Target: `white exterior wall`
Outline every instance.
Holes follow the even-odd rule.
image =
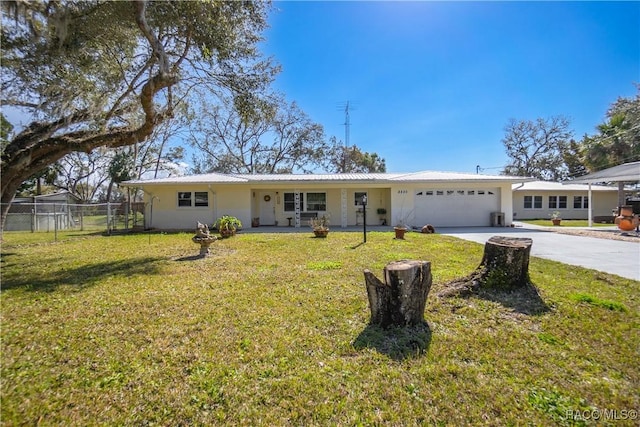
[[[495,192],[495,205],[490,207],[484,206],[484,211],[480,213],[482,223],[465,223],[464,212],[455,212],[450,215],[462,218],[456,221],[455,226],[466,226],[491,225],[491,212],[499,212],[504,214],[504,226],[511,226],[513,218],[511,183],[491,182],[482,183],[464,182],[453,182],[407,184],[393,186],[391,190],[391,202],[392,208],[390,225],[396,225],[402,222],[409,226],[418,227],[425,225],[417,222],[421,221],[416,214],[416,192],[428,190],[456,191],[463,190],[467,192],[471,190],[475,191],[482,190]],[[442,219],[447,217],[448,210],[455,209],[447,205],[447,196],[434,196],[434,202],[441,204],[439,218],[435,217],[428,222],[435,226],[453,226]]]
[[[366,192],[368,197],[367,210],[367,225],[380,225],[382,216],[389,226],[397,225],[402,219],[410,226],[423,226],[416,223],[415,201],[416,191],[428,189],[465,190],[466,195],[481,190],[494,192],[495,206],[489,206],[485,203],[476,214],[475,218],[481,217],[482,224],[465,222],[465,212],[473,207],[473,195],[469,199],[469,209],[457,209],[456,224],[447,224],[459,226],[490,225],[490,212],[504,212],[504,225],[509,226],[513,219],[511,182],[465,182],[449,181],[445,182],[403,183],[311,183],[307,182],[291,183],[262,183],[257,182],[221,184],[162,184],[150,185],[145,188],[145,226],[158,229],[193,230],[198,222],[212,225],[221,215],[230,215],[240,218],[244,228],[251,228],[252,218],[260,217],[266,195],[270,196],[274,212],[270,215],[271,224],[260,221],[260,225],[277,225],[286,228],[289,223],[287,218],[295,217],[295,212],[284,210],[284,193],[299,191],[305,193],[303,213],[306,209],[306,192],[326,192],[327,209],[317,215],[329,214],[332,228],[361,225],[363,217],[358,212],[360,207],[355,204],[355,192]],[[194,192],[208,192],[209,207],[178,207],[178,192]],[[433,200],[443,205],[435,209],[438,214],[446,215],[453,205],[451,198],[448,207],[446,197],[438,197]],[[383,216],[376,213],[380,207],[388,212]],[[301,220],[300,227],[308,227],[307,220]],[[438,222],[434,220],[433,225],[438,226]],[[290,223],[295,226],[295,219]]]
[[[251,220],[251,212],[250,195],[248,186],[238,185],[228,186],[186,185],[170,185],[168,186],[155,186],[147,188],[145,192],[145,226],[149,228],[164,229],[177,229],[182,230],[195,229],[198,222],[205,223],[211,226],[221,215],[231,215],[240,219],[244,227],[249,227]],[[178,193],[183,191],[198,192],[208,192],[209,207],[178,207]]]
[[[574,196],[588,196],[588,191],[578,191],[574,190],[570,191],[530,190],[515,190],[513,196],[513,208],[515,215],[515,220],[534,219],[549,219],[551,214],[555,211],[560,211],[562,219],[588,219],[588,209],[575,209],[573,206]],[[617,205],[617,191],[599,191],[592,191],[592,196],[590,201],[593,211],[593,216],[611,216],[613,210]],[[524,209],[524,196],[542,196],[542,209]],[[549,208],[549,196],[567,196],[567,209],[559,209]]]
[[[257,186],[253,184],[201,185],[166,185],[149,186],[145,192],[145,226],[149,228],[189,230],[195,228],[198,221],[211,226],[219,216],[228,215],[239,217],[245,229],[251,227],[252,218],[260,217],[261,202],[263,195],[270,195],[274,205],[275,219],[279,227],[286,227],[289,223],[287,218],[296,216],[294,212],[284,211],[284,193],[299,191],[303,193],[312,192],[325,192],[327,196],[327,210],[318,212],[318,216],[329,215],[332,228],[356,225],[358,220],[357,213],[358,208],[355,204],[355,192],[366,192],[368,196],[367,217],[367,225],[380,225],[380,217],[376,212],[378,208],[384,207],[389,213],[388,188],[368,188],[361,186],[347,187],[343,185],[327,185],[319,184],[291,187]],[[209,195],[209,207],[178,207],[178,193],[183,191],[198,192],[208,191]],[[346,225],[342,220],[342,189],[346,190]],[[308,227],[307,220],[301,220],[301,227]],[[306,196],[305,194],[303,213],[306,207]]]
[[[414,210],[415,210],[413,193],[416,186],[408,185],[395,185],[391,187],[391,220],[390,225],[395,226],[401,224],[410,225],[414,220]]]

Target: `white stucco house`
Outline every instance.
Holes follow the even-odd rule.
[[[593,217],[597,219],[605,217],[612,221],[612,210],[618,206],[618,187],[599,185],[591,185],[591,201],[589,197],[589,186],[584,184],[576,184],[539,181],[531,181],[513,185],[513,210],[514,220],[537,219],[549,218],[553,212],[558,211],[563,219],[588,219],[590,204]]]
[[[362,225],[362,195],[367,197],[367,225],[395,225],[402,222],[416,228],[430,223],[433,227],[511,225],[513,218],[512,187],[532,180],[524,177],[425,171],[412,173],[292,174],[257,175],[216,173],[124,182],[124,186],[141,188],[144,193],[145,213],[145,227],[159,229],[193,229],[197,221],[212,225],[221,215],[230,215],[240,218],[245,229],[252,225],[288,227],[307,227],[309,217],[329,215],[332,228]],[[386,213],[378,213],[382,208]]]

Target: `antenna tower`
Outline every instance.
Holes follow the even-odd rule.
[[[345,130],[345,148],[349,147],[350,145],[349,141],[350,133],[350,119],[349,110],[350,104],[349,106],[349,101],[347,101],[345,107],[344,112],[345,110],[345,124],[344,122]]]
[[[339,109],[344,111],[345,117],[345,121],[344,123],[345,129],[344,150],[341,168],[341,172],[344,173],[346,172],[347,157],[348,157],[347,151],[350,146],[350,110],[354,109],[349,100],[344,104],[339,104]]]
[[[345,135],[344,144],[345,148],[350,146],[350,125],[351,127],[350,118],[350,111],[355,109],[350,101],[346,101],[346,103],[342,103],[338,104],[338,109],[344,111],[345,116],[345,120],[343,124],[345,127]]]

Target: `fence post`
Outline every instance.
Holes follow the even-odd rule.
[[[69,230],[74,229],[75,229],[75,224],[71,207],[69,203],[67,203],[65,207],[66,226],[65,228]]]
[[[58,237],[58,217],[57,212],[56,205],[54,202],[53,206],[53,210],[54,228],[54,241],[56,241],[57,243]]]
[[[111,234],[111,230],[110,225],[111,224],[110,217],[110,202],[107,202],[107,234]]]
[[[34,232],[37,231],[39,231],[39,225],[37,207],[37,203],[35,197],[34,200],[34,210],[33,208],[34,214]]]
[[[130,206],[130,202],[127,200],[125,203],[125,230],[129,230],[129,224]]]

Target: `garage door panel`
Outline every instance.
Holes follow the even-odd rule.
[[[414,201],[416,226],[427,224],[443,227],[452,226],[490,226],[490,214],[499,210],[499,189],[494,187],[489,189],[453,189],[435,190],[429,189],[416,192]]]

